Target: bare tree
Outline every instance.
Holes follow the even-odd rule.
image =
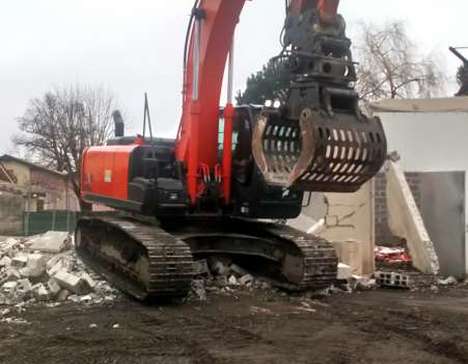
[[[356,59],[359,63],[358,68],[358,79],[357,88],[363,101],[367,102],[385,98],[398,98],[431,97],[441,93],[445,88],[445,80],[435,60],[430,56],[424,56],[408,36],[403,22],[395,22],[380,26],[361,23],[356,43],[355,50]]]
[[[41,98],[33,99],[23,116],[18,119],[19,128],[22,133],[14,137],[14,142],[18,145],[23,147],[31,154],[32,158],[37,160],[46,166],[69,175],[76,195],[80,198],[79,171],[83,151],[88,146],[104,144],[112,132],[112,112],[116,107],[113,95],[101,88],[93,89],[89,87],[81,87],[77,86],[66,89],[56,89],[47,93]],[[79,199],[82,209],[88,206]]]

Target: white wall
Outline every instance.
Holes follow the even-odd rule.
[[[382,120],[387,135],[389,152],[396,151],[400,154],[403,170],[411,172],[431,172],[464,171],[468,173],[468,113],[382,113],[378,115]],[[468,239],[466,249],[467,275],[468,273]],[[465,192],[468,193],[468,181],[466,181]],[[466,216],[468,227],[468,212]]]

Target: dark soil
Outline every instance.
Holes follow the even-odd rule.
[[[468,288],[442,289],[439,293],[386,290],[337,295],[317,300],[307,300],[278,293],[258,291],[253,292],[238,292],[233,296],[211,294],[207,303],[181,303],[144,305],[127,299],[105,306],[87,307],[69,303],[55,308],[33,307],[18,316],[28,321],[28,325],[0,323],[0,363],[120,363],[124,364],[141,363],[337,363],[404,363],[468,363]]]

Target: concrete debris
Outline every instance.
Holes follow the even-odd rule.
[[[120,325],[119,324],[115,324],[111,327],[114,329],[116,329],[120,328]]]
[[[250,286],[252,285],[254,281],[254,277],[252,275],[248,274],[246,274],[239,279],[238,283],[243,286]]]
[[[60,292],[61,292],[61,288],[56,279],[51,277],[47,283],[47,287],[52,296],[53,297],[57,297]]]
[[[229,266],[231,272],[238,276],[244,276],[249,274],[247,270],[244,269],[236,264],[231,264],[230,267]]]
[[[60,232],[50,231],[46,233],[31,240],[31,244],[30,247],[31,251],[38,251],[44,253],[58,254],[66,249],[69,245],[71,241],[69,234],[65,232]]]
[[[93,323],[89,325],[89,328],[96,328],[99,326],[97,324]]]
[[[376,281],[379,286],[388,287],[410,289],[412,283],[409,275],[404,273],[396,272],[387,272],[377,271],[375,274]]]
[[[47,289],[45,285],[42,283],[38,283],[32,287],[33,294],[37,301],[41,302],[42,301],[48,301],[51,297],[50,298],[50,293]]]
[[[219,257],[210,257],[209,262],[208,260],[209,267],[212,273],[216,275],[224,276],[228,276],[229,275],[231,262],[229,258]]]
[[[10,267],[12,260],[7,256],[5,256],[0,259],[0,267]]]
[[[9,324],[22,325],[27,325],[31,324],[27,321],[23,319],[14,317],[9,317],[7,318],[2,318],[0,321],[0,322]]]
[[[235,286],[239,285],[239,281],[237,279],[234,275],[231,275],[228,280],[229,285],[231,286]]]
[[[337,279],[340,280],[347,280],[352,278],[353,276],[353,271],[351,266],[341,263],[338,264]]]
[[[16,282],[17,284],[15,288],[16,292],[15,292],[17,296],[22,297],[23,299],[30,296],[32,291],[32,285],[29,279],[21,279]]]
[[[28,262],[28,256],[24,254],[18,254],[17,256],[13,257],[13,259],[11,261],[11,267],[16,268],[22,268],[26,266]]]
[[[28,254],[27,257],[27,262],[26,266],[19,271],[23,277],[33,278],[37,278],[42,276],[46,271],[46,264],[48,259],[45,255],[39,254]]]
[[[350,281],[351,289],[355,291],[366,291],[374,289],[377,287],[377,283],[376,279],[358,276],[353,276],[351,280]]]
[[[454,277],[449,277],[445,279],[440,279],[438,280],[438,284],[441,286],[447,286],[456,285],[458,284],[458,280]]]
[[[91,288],[86,280],[81,277],[65,271],[61,270],[61,271],[57,272],[53,277],[61,287],[79,295],[84,295],[90,292]]]
[[[207,295],[205,287],[205,283],[204,280],[200,279],[194,279],[192,282],[192,290],[201,302],[202,301],[206,301],[207,299]]]
[[[21,239],[9,238],[0,243],[0,304],[14,307],[18,310],[23,310],[32,305],[40,303],[50,307],[55,307],[64,302],[72,302],[89,305],[115,301],[119,295],[118,291],[114,289],[106,282],[88,270],[71,249],[65,251],[63,250],[70,247],[70,239],[67,233],[58,232],[50,232],[45,234],[28,239]]]
[[[71,292],[65,289],[59,292],[57,296],[57,301],[62,302],[66,301],[71,294]]]

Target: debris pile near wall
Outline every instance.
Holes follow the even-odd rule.
[[[22,307],[38,303],[45,303],[51,305],[58,305],[63,302],[70,301],[77,303],[98,304],[115,300],[118,294],[108,283],[86,269],[85,265],[78,259],[73,248],[72,240],[68,233],[58,232],[50,232],[27,239],[7,238],[0,242],[0,305]]]

